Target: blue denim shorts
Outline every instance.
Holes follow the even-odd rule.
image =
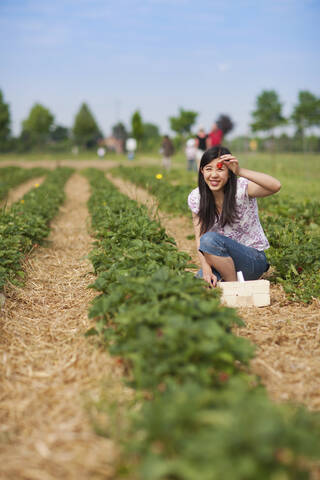
[[[264,251],[260,251],[251,247],[245,246],[234,240],[215,232],[206,232],[200,239],[200,246],[199,251],[222,257],[232,257],[236,271],[242,271],[245,280],[257,280],[262,274],[268,270],[269,266]],[[221,277],[219,272],[212,267],[212,271],[220,281]],[[199,270],[196,276],[202,278],[202,270]]]

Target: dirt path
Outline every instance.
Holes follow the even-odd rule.
[[[0,318],[0,365],[2,381],[0,387],[0,478],[8,480],[113,479],[113,464],[117,454],[116,448],[109,439],[99,437],[94,433],[84,405],[87,396],[97,398],[100,393],[100,383],[103,379],[108,385],[108,392],[111,398],[120,398],[128,394],[120,379],[121,375],[113,360],[82,336],[90,326],[87,316],[88,306],[95,293],[86,287],[94,278],[90,272],[92,268],[86,257],[91,248],[91,239],[87,232],[88,214],[86,204],[89,194],[87,180],[75,173],[66,185],[67,199],[58,216],[52,224],[49,247],[39,248],[26,264],[28,279],[24,288],[8,288],[6,304]]]
[[[96,168],[104,170],[107,170],[119,165],[119,161],[116,155],[112,155],[111,159],[108,155],[105,159],[87,159],[67,158],[55,160],[46,158],[44,154],[43,159],[35,160],[24,159],[22,156],[20,160],[4,160],[0,161],[0,167],[11,166],[17,166],[25,168],[44,167],[42,168],[53,169],[60,166],[67,166],[79,170],[87,168]],[[161,160],[150,157],[141,157],[132,162],[128,161],[125,165],[133,168],[138,165],[159,165]]]
[[[30,190],[36,185],[41,185],[44,180],[45,176],[40,176],[42,177],[37,177],[29,180],[14,188],[9,191],[7,199],[3,201],[0,203],[0,207],[6,205],[4,206],[10,207],[10,206],[21,198]]]
[[[303,403],[311,409],[320,410],[320,302],[316,301],[310,305],[296,304],[288,302],[285,295],[280,286],[271,284],[271,303],[269,307],[258,308],[254,307],[237,309],[239,314],[244,320],[247,326],[235,329],[235,333],[251,340],[257,347],[256,356],[251,365],[252,371],[260,376],[270,395],[275,401],[289,401]],[[150,213],[156,214],[169,235],[173,236],[176,240],[178,248],[187,252],[191,255],[194,263],[199,264],[194,240],[188,240],[186,236],[194,234],[191,221],[184,217],[176,217],[157,210],[157,200],[147,192],[129,182],[108,175],[121,192],[133,199],[148,206]]]

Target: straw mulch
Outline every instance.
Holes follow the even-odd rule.
[[[280,285],[271,285],[271,306],[259,308],[255,307],[237,309],[239,314],[245,322],[245,327],[235,329],[235,333],[251,340],[257,347],[255,359],[251,363],[252,371],[260,376],[270,395],[276,401],[289,401],[301,403],[314,410],[320,410],[320,303],[317,299],[310,305],[294,303],[288,301]],[[167,233],[175,238],[179,249],[186,251],[191,255],[194,263],[199,264],[194,240],[188,240],[187,236],[193,234],[192,222],[188,218],[176,217],[157,210],[157,204],[156,199],[144,190],[127,181],[107,175],[109,179],[125,194],[137,201],[147,205],[151,214],[158,216]]]
[[[76,173],[68,182],[66,188],[67,200],[53,224],[49,247],[39,247],[26,262],[25,269],[29,277],[24,288],[10,287],[5,291],[7,298],[0,318],[0,366],[2,379],[0,390],[0,478],[8,480],[26,479],[31,480],[82,479],[114,478],[114,464],[119,450],[110,439],[99,437],[93,431],[86,405],[91,405],[91,401],[100,398],[101,382],[107,385],[109,400],[121,403],[131,393],[121,384],[121,373],[114,360],[82,335],[91,326],[87,317],[88,305],[96,293],[86,287],[94,280],[89,261],[85,258],[91,248],[91,239],[87,232],[88,214],[86,204],[89,194],[88,182]]]
[[[44,180],[45,177],[41,176],[41,177],[34,178],[27,181],[23,183],[15,188],[11,189],[8,194],[8,197],[0,203],[0,207],[4,206],[9,207],[23,197],[30,189],[34,188],[36,184],[41,185],[41,184]]]

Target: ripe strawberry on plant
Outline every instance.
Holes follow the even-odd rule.
[[[229,379],[229,374],[225,372],[220,372],[218,376],[219,380],[219,381],[223,383],[228,381]]]

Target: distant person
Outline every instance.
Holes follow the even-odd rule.
[[[196,161],[197,155],[198,150],[196,146],[196,140],[192,138],[189,138],[186,143],[185,152],[187,160],[187,170],[190,171],[197,171],[197,165]]]
[[[213,147],[219,145],[223,142],[224,137],[232,130],[234,126],[233,122],[229,116],[224,114],[221,114],[213,125],[211,130],[208,136],[207,148]]]
[[[219,145],[221,145],[224,135],[224,134],[221,128],[220,129],[217,123],[214,123],[212,126],[210,133],[208,135],[207,147],[210,148]]]
[[[137,146],[137,142],[135,138],[128,138],[126,141],[126,147],[128,158],[129,160],[133,160]]]
[[[197,150],[197,154],[196,158],[197,162],[197,166],[199,169],[201,158],[203,154],[207,148],[207,144],[208,136],[205,132],[204,128],[200,125],[198,132],[198,133],[195,138],[196,146]]]
[[[169,171],[171,167],[171,158],[174,152],[174,147],[172,142],[168,135],[164,135],[161,147],[162,155],[162,167]]]
[[[103,147],[99,147],[97,150],[97,154],[100,158],[104,157],[105,153],[106,153],[104,148]]]

